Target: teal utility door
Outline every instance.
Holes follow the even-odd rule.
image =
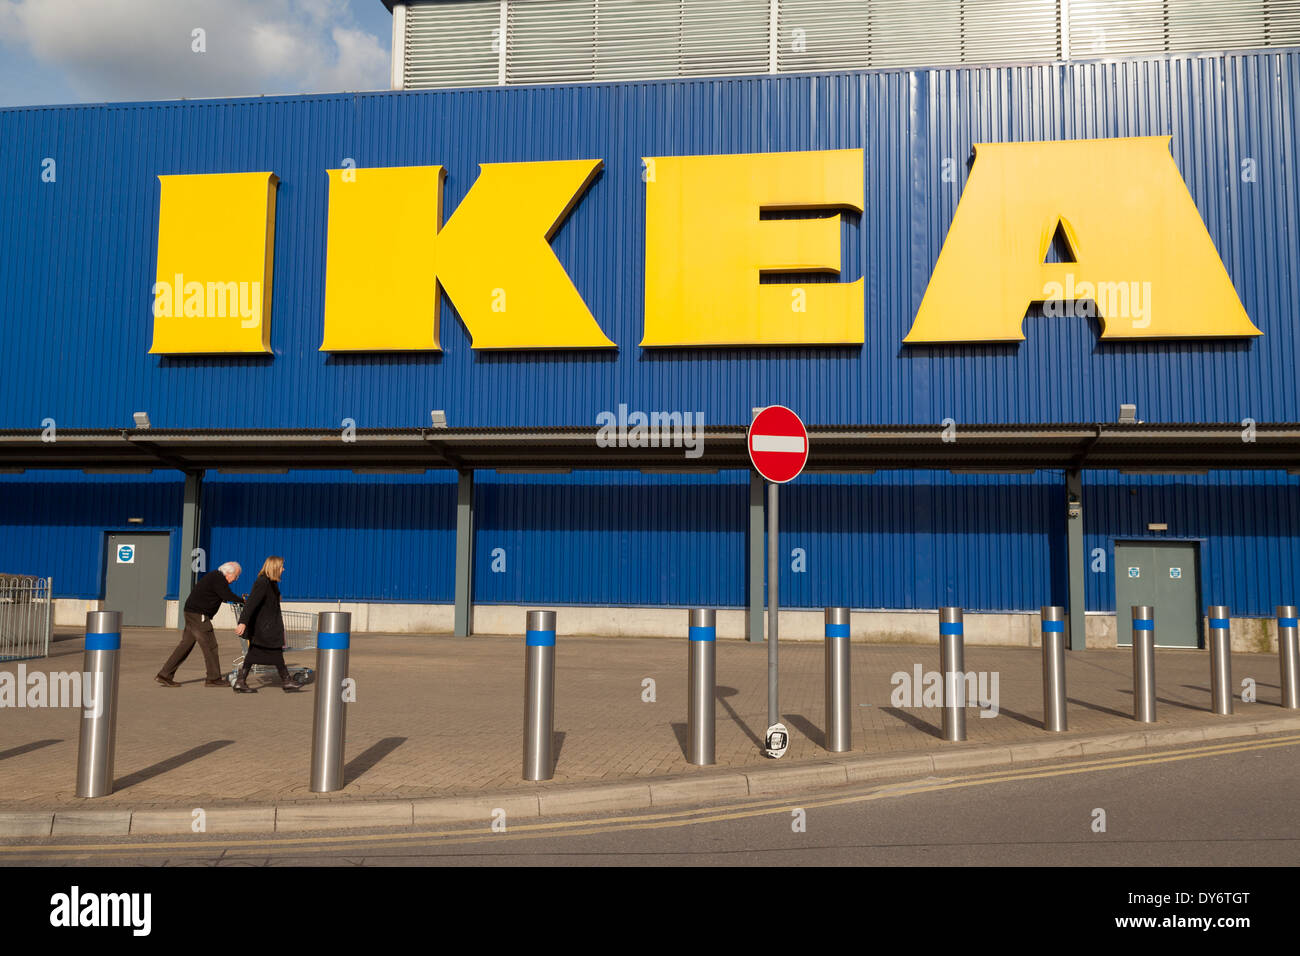
[[[170,536],[167,532],[118,532],[107,535],[105,590],[105,609],[122,611],[122,626],[163,627],[166,622],[166,592],[169,562]]]
[[[1196,648],[1202,646],[1199,600],[1199,545],[1191,542],[1117,542],[1115,546],[1117,637],[1120,646],[1132,646],[1131,609],[1132,605],[1151,605],[1155,610],[1156,646]]]

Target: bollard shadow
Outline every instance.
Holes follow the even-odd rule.
[[[558,765],[564,744],[567,736],[566,732],[561,732],[557,731],[553,733],[553,757],[552,768]]]
[[[1044,720],[1032,718],[1026,715],[1010,709],[1004,706],[1000,706],[998,710],[998,716],[1005,715],[1017,721],[1038,729],[1042,729],[1044,724]]]
[[[783,719],[791,726],[795,727],[811,741],[825,749],[826,745],[825,732],[802,714],[786,714]]]
[[[118,779],[114,781],[113,791],[120,791],[201,758],[235,743],[233,740],[216,740],[201,745]]]
[[[44,747],[63,742],[63,739],[43,739],[2,751],[0,751],[0,760],[6,759],[36,750]]]
[[[1199,712],[1205,712],[1210,709],[1204,706],[1196,705],[1157,696],[1156,699],[1158,703],[1162,703],[1188,710]]]
[[[715,686],[715,698],[727,712],[733,722],[740,727],[749,738],[757,747],[761,748],[765,745],[740,716],[733,706],[725,698],[733,696],[739,693],[736,688],[724,686]]]
[[[1208,687],[1183,684],[1185,685],[1179,685],[1189,690],[1207,693],[1212,693],[1211,689]]]
[[[689,761],[688,742],[687,738],[688,730],[688,726],[686,722],[674,722],[669,725],[676,738],[683,757]]]
[[[891,707],[882,707],[881,711],[927,734],[942,739],[942,732],[940,727],[929,723],[899,708]]]
[[[1067,702],[1073,704],[1092,710],[1118,717],[1129,719],[1133,717],[1133,713],[1123,712],[1107,707],[1090,703],[1077,699],[1067,697]]]
[[[407,737],[387,737],[374,744],[356,756],[344,765],[344,787],[369,770],[407,741]]]

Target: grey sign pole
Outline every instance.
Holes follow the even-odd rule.
[[[697,765],[711,765],[715,763],[716,613],[713,609],[694,609],[689,612],[688,709],[688,762]]]
[[[1135,721],[1151,723],[1156,721],[1155,662],[1155,627],[1153,607],[1135,605],[1131,607],[1132,619],[1132,641]]]
[[[769,728],[779,722],[778,671],[779,558],[779,530],[778,509],[779,483],[769,481],[768,498],[768,710],[768,722]]]
[[[962,609],[957,607],[942,607],[940,611],[940,638],[941,678],[943,682],[942,727],[943,740],[951,741],[962,741],[966,740],[964,658],[964,634]]]
[[[1211,692],[1213,713],[1220,715],[1231,715],[1233,711],[1230,638],[1230,612],[1228,606],[1211,606],[1208,610],[1210,629],[1209,637],[1211,660]]]
[[[1044,606],[1040,608],[1041,628],[1044,722],[1044,729],[1053,732],[1063,732],[1068,729],[1066,700],[1067,696],[1065,661],[1065,609],[1059,606]]]
[[[852,750],[850,626],[850,610],[846,607],[827,607],[825,611],[825,746],[828,751],[838,753]]]
[[[552,779],[554,766],[553,744],[554,730],[554,664],[556,615],[554,611],[542,610],[529,610],[526,619],[525,716],[523,766],[523,779],[531,781]]]
[[[83,709],[79,739],[76,796],[88,798],[102,797],[112,793],[114,764],[120,645],[121,611],[102,611],[87,613],[82,679],[90,682],[90,687],[83,687],[83,703],[93,704]]]
[[[1298,633],[1297,607],[1293,605],[1276,606],[1278,630],[1279,662],[1281,673],[1281,706],[1288,709],[1300,709],[1300,639]]]
[[[350,612],[331,611],[318,614],[317,661],[317,691],[315,698],[310,775],[310,792],[322,793],[340,790],[344,785],[344,765],[346,706],[343,695],[343,683],[347,679],[350,651]]]

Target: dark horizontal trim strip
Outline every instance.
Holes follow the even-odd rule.
[[[745,426],[709,426],[704,429],[702,455],[691,458],[681,443],[658,447],[600,447],[596,426],[575,427],[357,429],[346,437],[337,429],[61,429],[51,443],[40,429],[0,430],[0,470],[34,469],[170,468],[191,471],[214,469],[348,469],[523,468],[716,470],[749,468]],[[1023,424],[810,426],[809,471],[840,471],[918,468],[981,470],[1159,468],[1292,469],[1300,467],[1300,423],[1261,423],[1246,433],[1239,423],[1047,423]]]

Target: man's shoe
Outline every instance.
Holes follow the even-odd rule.
[[[216,679],[205,679],[204,686],[209,687],[227,687],[231,685],[226,678],[218,678]]]
[[[161,685],[167,687],[178,687],[182,685],[180,683],[161,674],[157,674],[155,678],[156,682]]]

